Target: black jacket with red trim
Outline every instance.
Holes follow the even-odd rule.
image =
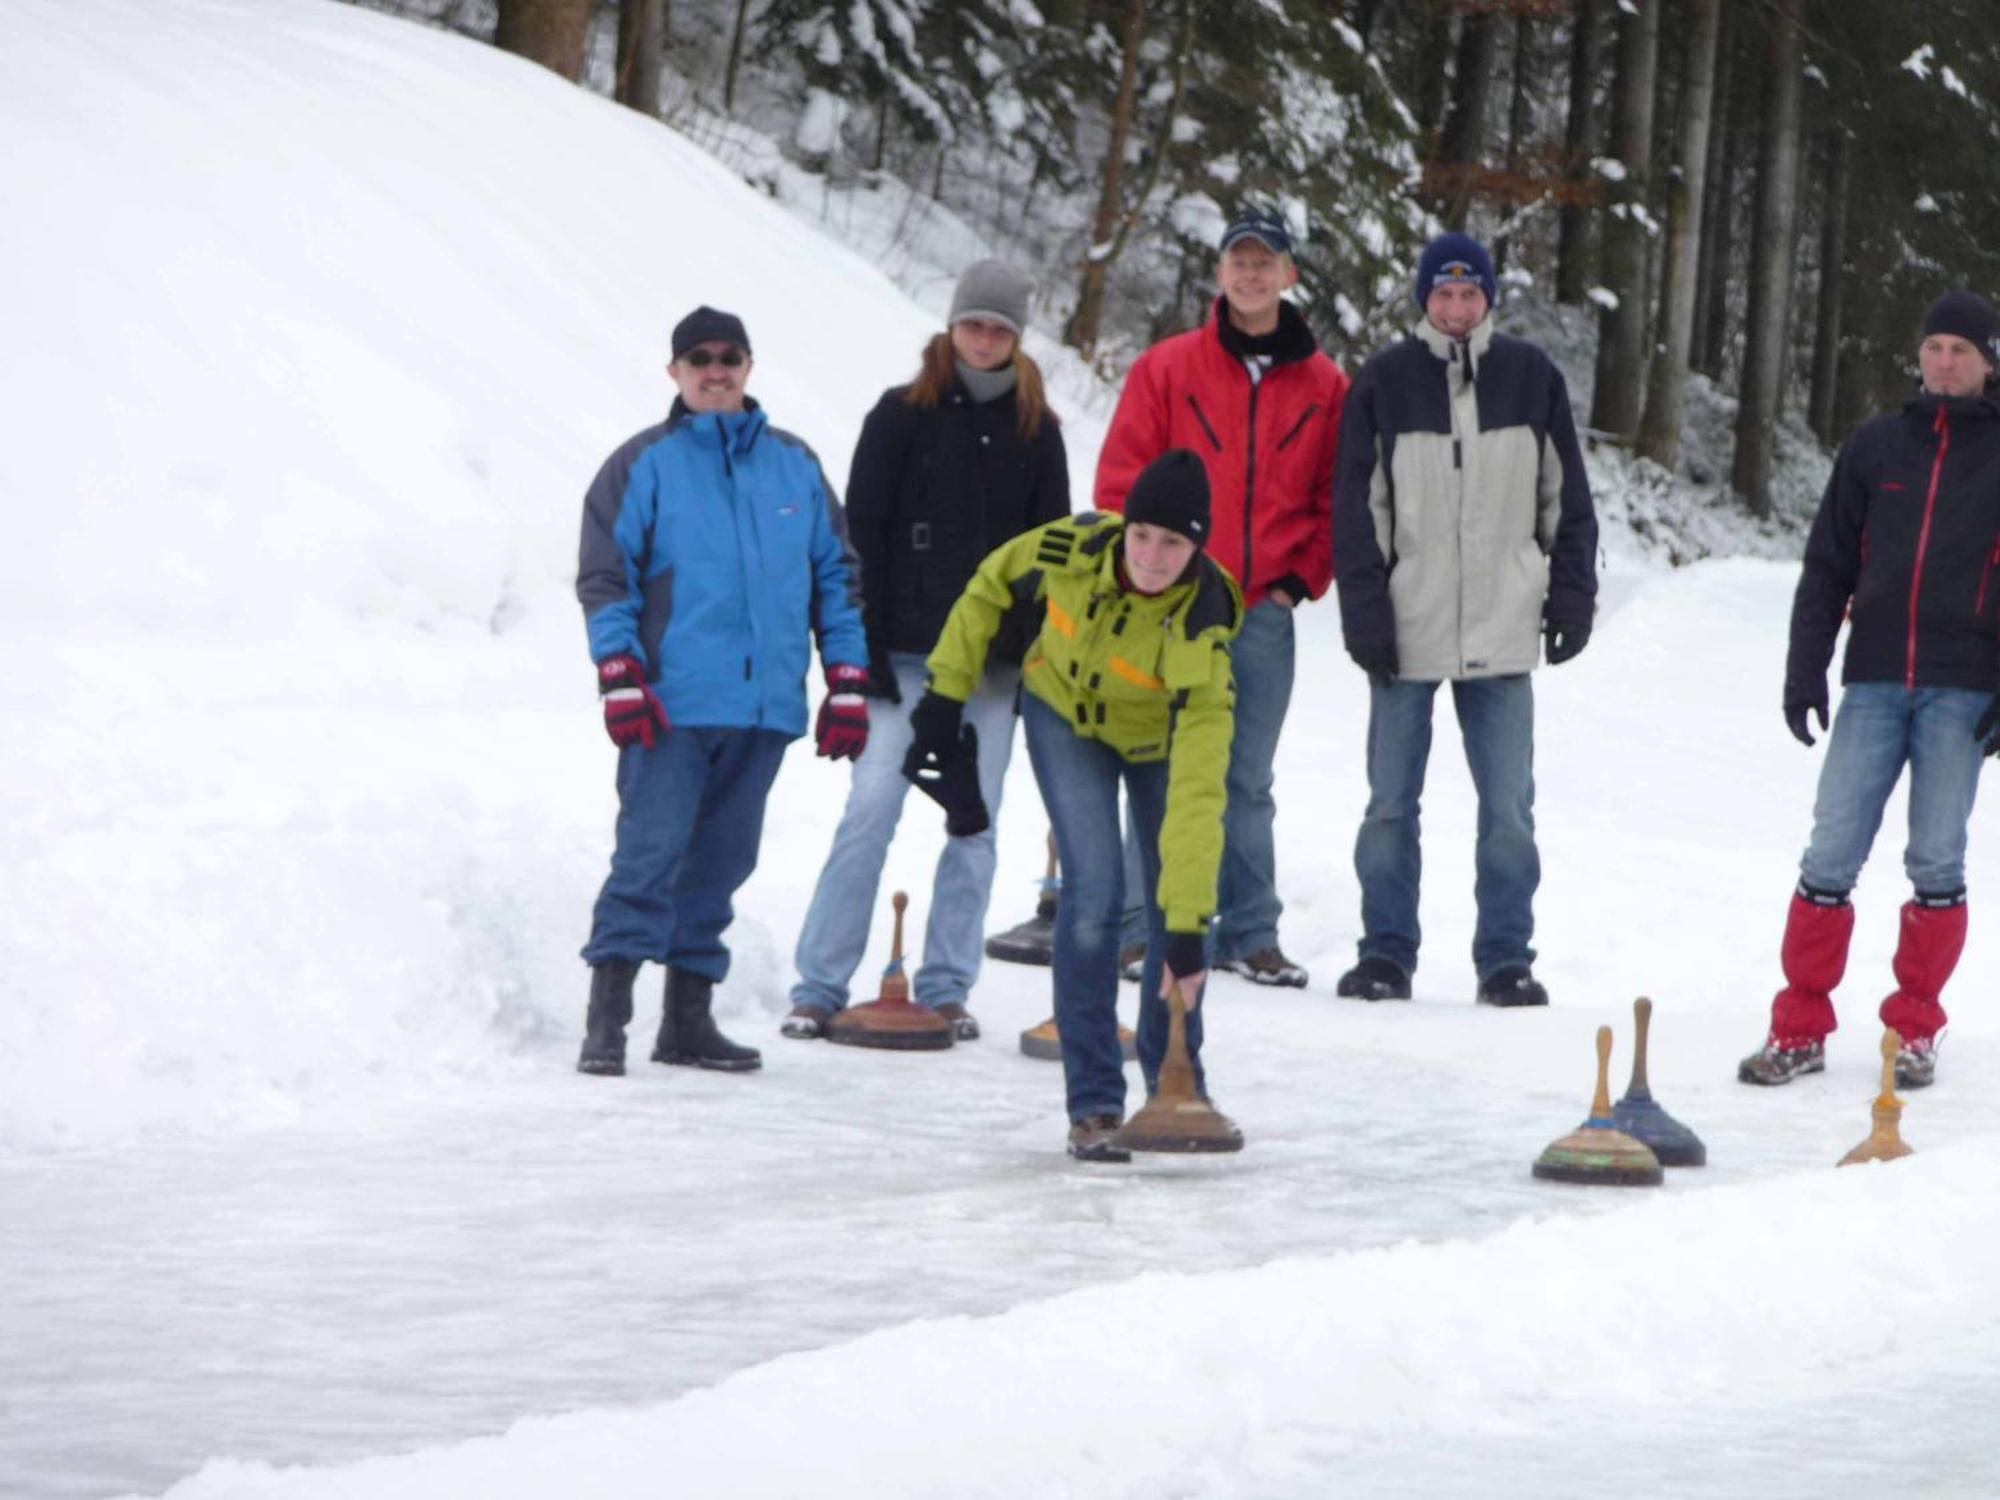
[[[1823,682],[1843,616],[1851,618],[1842,682],[1901,682],[1906,688],[1951,687],[1990,692],[2000,686],[2000,416],[2000,394],[1991,388],[1984,394],[1957,399],[1919,393],[1897,414],[1879,416],[1860,426],[1843,445],[1810,533],[1792,614],[1787,685]]]

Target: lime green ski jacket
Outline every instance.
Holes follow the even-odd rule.
[[[1229,647],[1241,628],[1244,606],[1240,588],[1227,572],[1202,553],[1192,578],[1156,596],[1137,594],[1120,583],[1117,566],[1121,516],[1085,513],[1029,530],[987,556],[958,600],[928,661],[933,691],[963,703],[978,685],[990,646],[1011,611],[1019,618],[1041,607],[1042,624],[1023,662],[1023,687],[1060,715],[1077,735],[1104,743],[1132,763],[1168,761],[1168,799],[1161,835],[1158,900],[1170,932],[1201,932],[1215,912],[1235,701]]]

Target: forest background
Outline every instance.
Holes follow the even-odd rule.
[[[2000,8],[1986,0],[1064,0],[352,0],[490,41],[672,124],[775,193],[780,171],[819,179],[828,209],[845,194],[895,195],[900,236],[952,235],[1037,269],[1043,306],[1068,344],[1113,380],[1144,345],[1205,315],[1219,229],[1246,204],[1276,206],[1299,234],[1300,303],[1328,351],[1351,369],[1409,322],[1408,277],[1422,243],[1441,228],[1464,228],[1493,244],[1508,297],[1584,310],[1598,325],[1588,436],[1673,471],[1682,466],[1687,399],[1704,379],[1729,406],[1727,491],[1756,518],[1772,518],[1774,447],[1788,417],[1828,444],[1906,389],[1921,309],[1945,287],[2000,284],[2000,197],[1988,180],[2000,137]]]

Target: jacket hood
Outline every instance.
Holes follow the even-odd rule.
[[[739,413],[695,413],[677,394],[669,411],[668,428],[686,427],[698,442],[705,444],[721,444],[726,437],[728,447],[734,452],[743,453],[755,442],[767,423],[766,415],[754,398],[745,397],[744,410]]]
[[[1904,414],[1926,428],[1936,421],[1940,408],[1952,424],[2000,419],[2000,386],[1990,382],[1981,393],[1963,397],[1942,397],[1924,390],[1919,383],[1904,404]]]

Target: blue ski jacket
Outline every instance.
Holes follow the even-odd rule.
[[[752,400],[737,414],[693,414],[677,399],[667,421],[636,434],[608,457],[589,489],[584,503],[577,587],[594,662],[627,653],[642,661],[672,723],[690,727],[761,728],[801,737],[808,725],[805,682],[814,634],[824,663],[868,666],[860,608],[859,564],[848,542],[842,510],[813,451],[797,438],[770,425]]]

